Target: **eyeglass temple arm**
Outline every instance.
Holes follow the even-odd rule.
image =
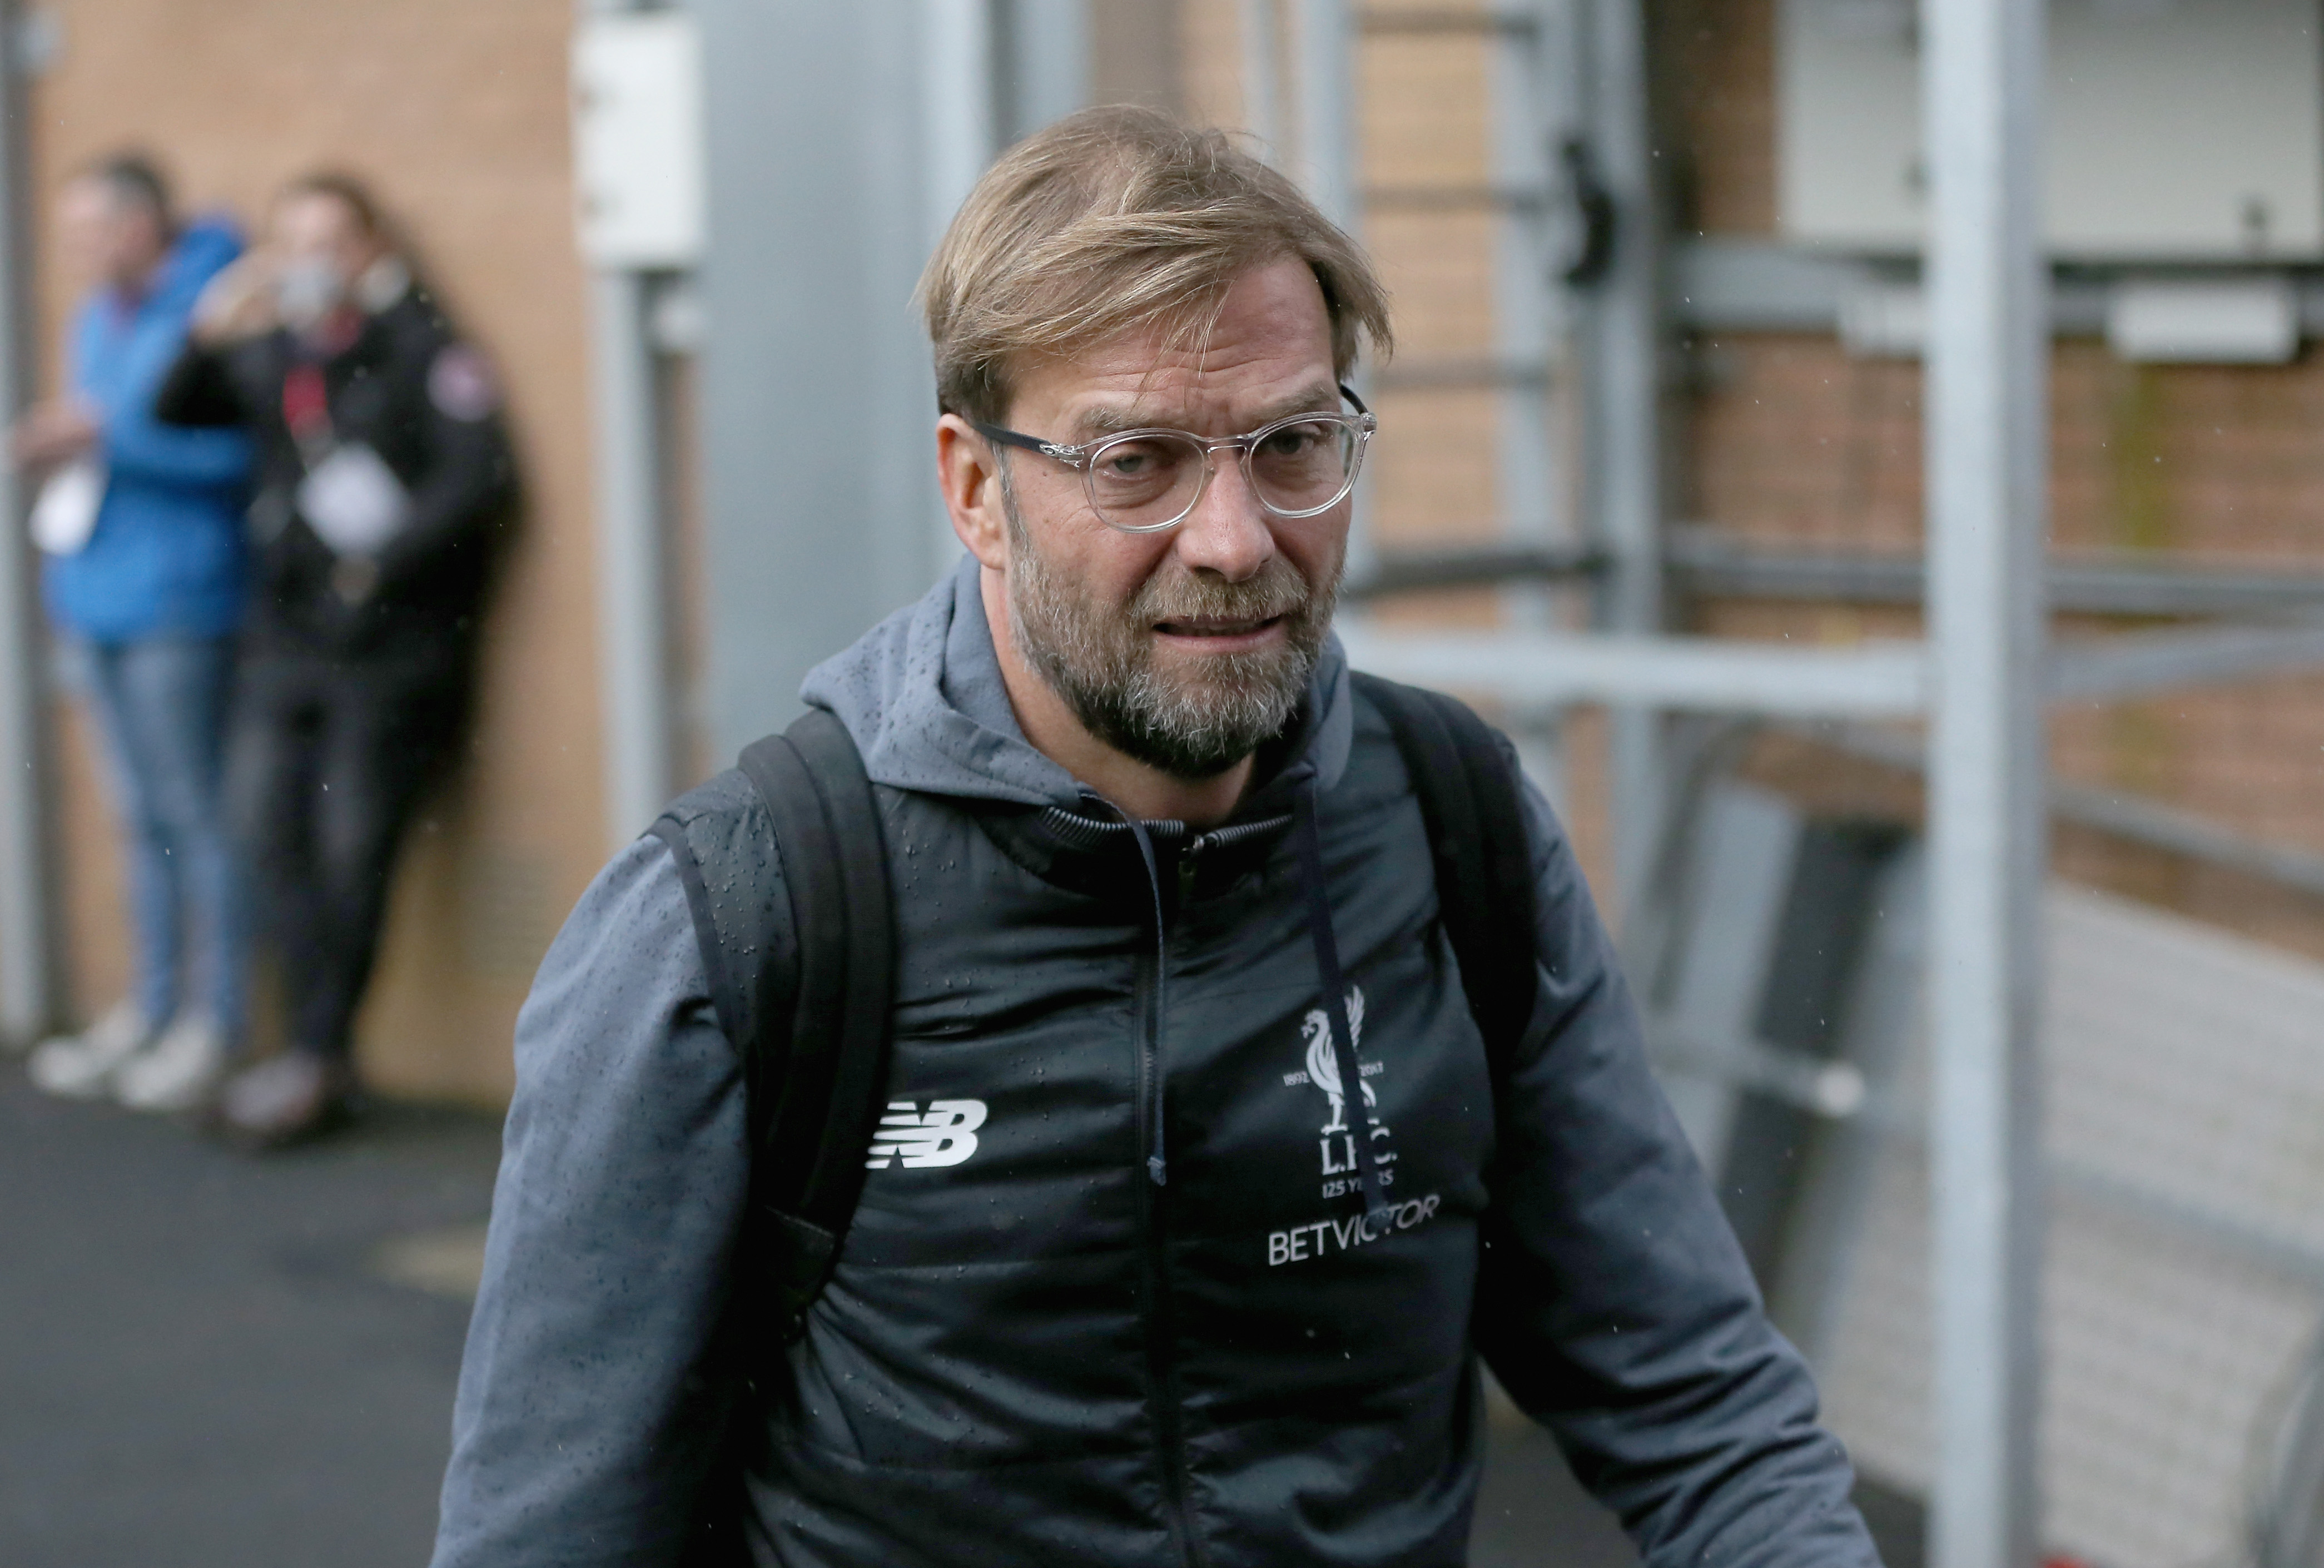
[[[1065,447],[982,421],[969,420],[970,427],[991,442],[1020,448],[1070,462],[1078,454],[1075,448]]]

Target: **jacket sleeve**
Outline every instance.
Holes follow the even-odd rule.
[[[251,440],[241,429],[193,428],[166,420],[160,402],[183,357],[181,332],[177,344],[147,358],[142,352],[119,400],[103,410],[101,436],[106,466],[112,473],[163,484],[210,486],[232,485],[247,478],[251,459]]]
[[[383,549],[377,562],[383,588],[424,572],[447,549],[491,548],[483,531],[501,516],[515,496],[513,457],[497,407],[446,408],[440,391],[445,375],[482,378],[489,374],[475,349],[455,341],[437,348],[423,377],[427,388],[418,401],[422,467],[410,481],[410,510],[405,525]],[[475,395],[497,401],[487,384]]]
[[[516,1028],[517,1079],[489,1227],[484,1272],[469,1332],[454,1416],[454,1449],[443,1491],[434,1568],[587,1568],[673,1563],[725,1423],[728,1379],[712,1376],[712,1355],[748,1180],[745,1102],[738,1062],[713,1014],[684,890],[668,848],[650,835],[618,855],[586,894],[549,953]]]
[[[1528,781],[1526,799],[1537,896],[1538,998],[1534,1021],[1514,1060],[1493,1167],[1476,1326],[1480,1351],[1515,1400],[1554,1433],[1581,1480],[1623,1521],[1649,1568],[1715,1563],[1725,1568],[1864,1568],[1879,1559],[1849,1496],[1853,1473],[1839,1443],[1819,1425],[1815,1393],[1805,1363],[1768,1322],[1738,1245],[1647,1065],[1639,1018],[1574,859],[1550,807]]]

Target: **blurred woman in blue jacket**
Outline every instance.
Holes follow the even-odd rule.
[[[60,239],[96,283],[75,317],[68,346],[69,395],[27,414],[12,442],[19,466],[46,478],[32,529],[46,553],[45,603],[109,756],[134,926],[134,990],[83,1033],[44,1043],[29,1063],[35,1083],[55,1093],[90,1097],[108,1092],[135,1109],[180,1110],[198,1103],[217,1080],[245,1025],[245,893],[221,806],[221,750],[248,575],[244,524],[251,445],[240,431],[173,428],[154,418],[154,396],[181,349],[198,293],[242,249],[235,231],[220,222],[174,223],[166,183],[146,158],[123,154],[94,165],[67,185],[57,209]]]

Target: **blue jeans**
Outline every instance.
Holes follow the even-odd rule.
[[[106,742],[125,860],[135,946],[134,999],[157,1029],[183,1009],[209,1015],[231,1040],[239,1039],[246,1021],[248,943],[244,878],[227,824],[221,785],[224,736],[235,667],[231,638],[159,636],[118,643],[75,643],[88,704]]]

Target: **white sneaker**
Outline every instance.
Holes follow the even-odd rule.
[[[206,1101],[226,1069],[227,1052],[224,1035],[211,1019],[198,1016],[181,1016],[146,1049],[117,1066],[113,1075],[113,1090],[119,1102],[129,1109],[146,1111],[178,1111],[191,1109]]]
[[[152,1027],[134,1001],[124,1000],[79,1035],[57,1037],[42,1043],[31,1055],[27,1064],[28,1076],[36,1086],[51,1094],[78,1099],[96,1098],[105,1093],[116,1068],[143,1048],[152,1038]]]

